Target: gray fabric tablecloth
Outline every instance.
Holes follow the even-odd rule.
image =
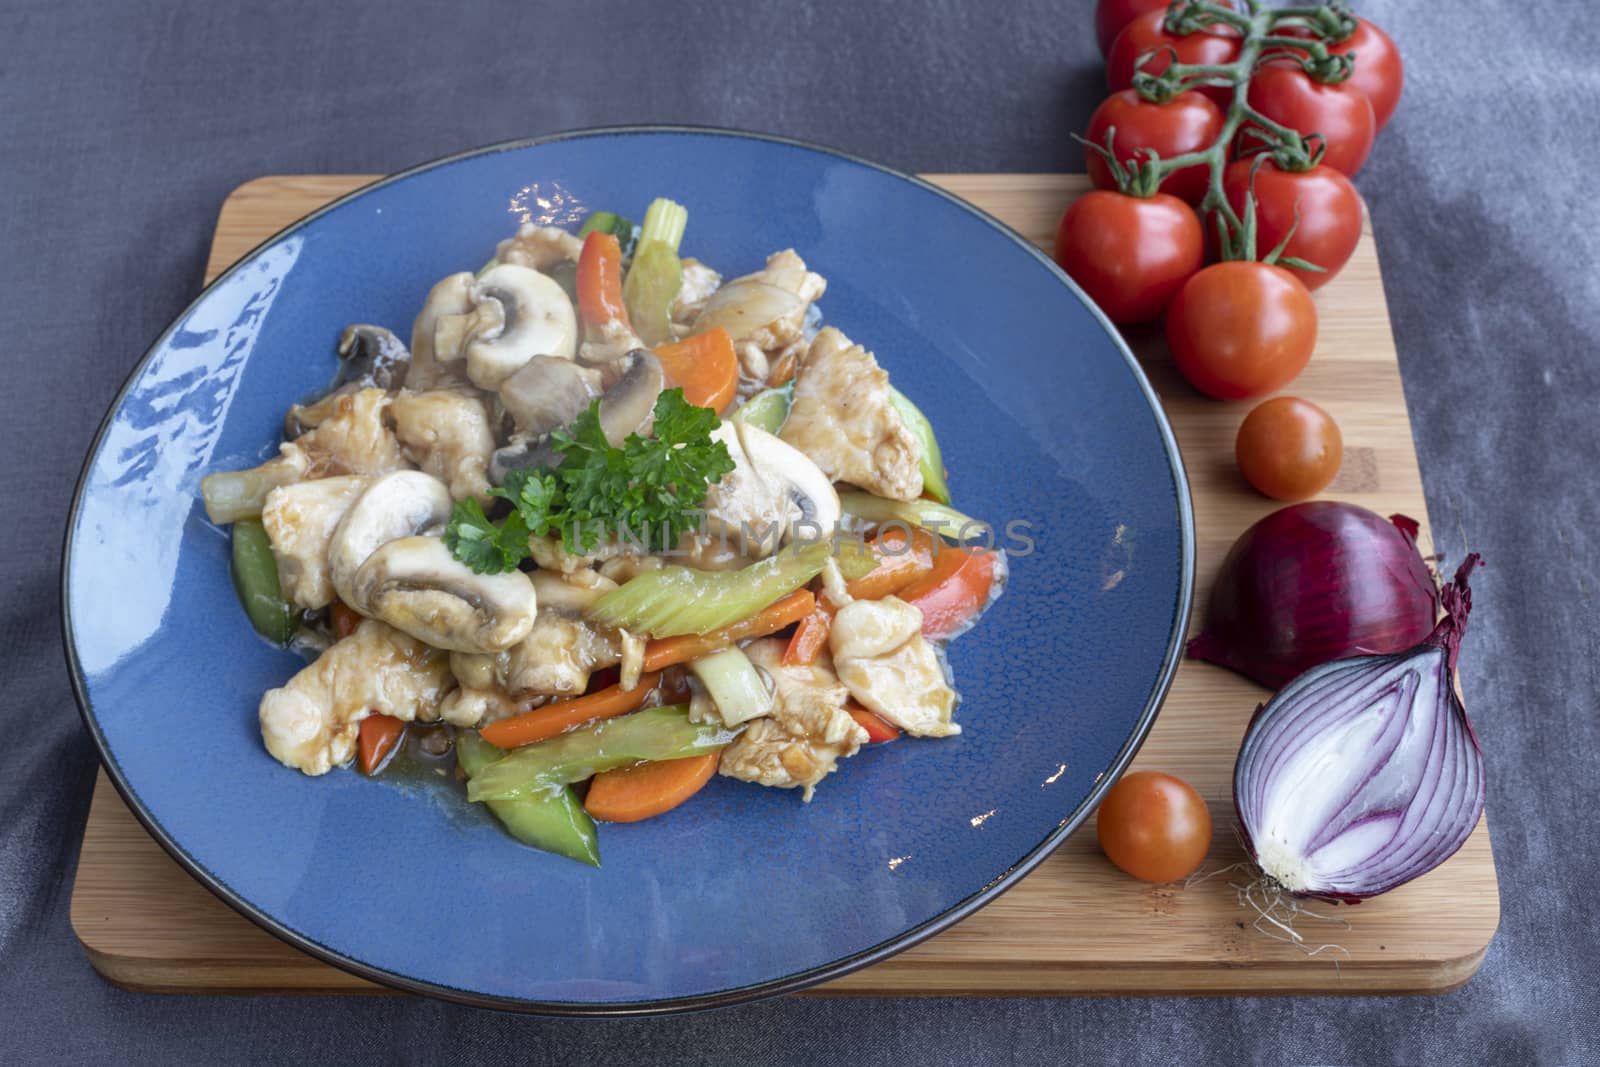
[[[287,0],[249,4],[8,0],[0,4],[0,337],[6,367],[3,606],[0,646],[0,1060],[15,1062],[441,1061],[975,1063],[983,1062],[1580,1063],[1596,1059],[1597,840],[1594,826],[1600,521],[1600,404],[1600,230],[1587,184],[1600,169],[1596,19],[1581,0],[1431,4],[1370,0],[1361,6],[1403,43],[1411,75],[1401,110],[1359,181],[1374,218],[1430,508],[1442,549],[1485,553],[1462,678],[1491,767],[1490,807],[1505,917],[1479,977],[1441,998],[1321,1000],[787,1000],[663,1021],[552,1021],[479,1012],[409,998],[167,997],[120,992],[95,976],[70,932],[66,906],[96,764],[68,686],[59,635],[57,557],[72,484],[97,422],[141,348],[196,293],[217,208],[231,188],[262,173],[385,172],[481,143],[587,125],[665,120],[743,127],[817,140],[909,170],[1072,171],[1082,158],[1069,138],[1104,94],[1087,1],[878,3],[796,0],[780,5],[622,2],[480,5],[397,0],[367,5]]]

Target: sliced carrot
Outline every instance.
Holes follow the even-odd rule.
[[[341,600],[335,599],[331,606],[331,619],[337,639],[342,639],[351,635],[359,625],[363,617]]]
[[[584,696],[557,701],[481,728],[480,734],[484,740],[502,749],[511,749],[550,738],[592,721],[615,717],[636,710],[656,687],[660,675],[653,673],[643,673],[634,689],[623,690],[619,684]]]
[[[851,596],[857,599],[876,600],[895,593],[932,571],[939,548],[931,534],[922,530],[910,531],[895,526],[883,531],[868,544],[879,560],[875,569],[864,576],[848,583],[846,587]]]
[[[784,653],[782,661],[785,666],[808,665],[813,664],[823,648],[827,646],[834,610],[825,600],[818,598],[814,612],[800,621]]]
[[[621,246],[614,235],[596,230],[590,233],[585,240],[576,270],[576,282],[579,310],[586,323],[598,327],[615,320],[628,324],[628,316],[622,293]]]
[[[797,365],[797,358],[792,350],[782,355],[774,366],[770,369],[767,383],[768,387],[780,387],[795,377]]]
[[[648,762],[599,773],[591,780],[584,804],[589,814],[599,820],[617,823],[636,822],[662,814],[682,804],[704,787],[716,772],[720,752],[678,759]]]
[[[923,613],[923,635],[932,639],[950,638],[983,609],[989,599],[994,580],[996,552],[947,546],[935,558],[932,570],[897,592],[900,598],[918,607]]]
[[[654,352],[671,384],[681,387],[687,402],[722,412],[734,398],[738,381],[738,362],[732,339],[725,328],[718,327],[673,343],[656,346]]]
[[[750,617],[725,628],[702,635],[682,635],[653,640],[645,647],[644,670],[655,671],[670,665],[690,661],[748,639],[769,635],[801,621],[815,611],[816,601],[810,590],[800,589],[786,595]]]
[[[358,759],[361,772],[370,776],[380,772],[394,751],[398,749],[407,724],[400,719],[380,713],[372,713],[360,721],[358,737]]]
[[[852,704],[846,706],[846,710],[852,717],[868,734],[869,743],[881,743],[894,740],[900,736],[900,730],[883,718],[864,708]]]

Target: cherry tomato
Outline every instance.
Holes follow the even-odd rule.
[[[1381,130],[1389,121],[1397,107],[1404,84],[1404,66],[1399,50],[1394,41],[1380,28],[1364,18],[1357,18],[1357,29],[1345,41],[1329,46],[1329,51],[1338,54],[1355,54],[1355,64],[1349,82],[1368,97],[1373,107],[1377,129]]]
[[[1317,330],[1316,308],[1306,287],[1284,268],[1258,262],[1235,261],[1214,264],[1193,275],[1182,287],[1168,309],[1166,336],[1177,368],[1196,389],[1217,399],[1234,400],[1263,396],[1284,387],[1303,370],[1314,348]]]
[[[1282,255],[1299,258],[1325,269],[1319,272],[1286,267],[1311,290],[1319,289],[1339,273],[1358,245],[1363,224],[1362,201],[1351,181],[1339,171],[1322,164],[1304,172],[1285,172],[1268,159],[1254,173],[1257,229],[1256,254],[1264,256],[1288,238]],[[1229,203],[1242,217],[1255,159],[1234,161],[1225,171],[1224,187]]]
[[[1108,55],[1110,48],[1116,37],[1127,24],[1138,16],[1151,11],[1165,11],[1168,6],[1168,0],[1099,0],[1096,6],[1095,23],[1098,45],[1102,56]]]
[[[1332,85],[1318,83],[1296,65],[1280,61],[1270,63],[1253,75],[1248,92],[1248,102],[1267,118],[1298,131],[1304,136],[1319,135],[1327,149],[1321,162],[1352,177],[1356,174],[1369,156],[1376,130],[1373,108],[1366,95],[1348,82]],[[1249,147],[1255,139],[1246,137],[1241,143]]]
[[[1131,88],[1136,68],[1153,75],[1164,72],[1171,62],[1171,49],[1183,65],[1213,65],[1231,63],[1238,57],[1241,45],[1238,36],[1219,27],[1185,35],[1171,34],[1164,29],[1165,10],[1158,10],[1139,15],[1128,23],[1114,41],[1107,57],[1108,86],[1112,91]],[[1233,91],[1231,87],[1205,87],[1199,90],[1225,108],[1231,101]],[[1139,57],[1150,52],[1155,53],[1140,69],[1137,65]]]
[[[1104,148],[1108,131],[1114,130],[1115,156],[1121,163],[1144,162],[1146,149],[1152,149],[1165,159],[1208,148],[1217,141],[1224,124],[1224,114],[1210,98],[1195,92],[1182,92],[1169,102],[1158,104],[1143,99],[1131,88],[1112,94],[1093,112],[1085,139],[1093,146]],[[1159,190],[1197,205],[1206,193],[1210,173],[1206,165],[1193,165],[1175,172],[1163,180]],[[1101,154],[1093,148],[1086,148],[1087,171],[1096,188],[1116,189],[1112,173]]]
[[[1208,808],[1196,791],[1181,779],[1164,773],[1143,771],[1127,774],[1108,792],[1097,814],[1097,833],[1101,847],[1114,865],[1137,879],[1160,883],[1186,878],[1201,866],[1211,842],[1212,824]]]
[[[1055,259],[1114,322],[1125,325],[1158,318],[1186,280],[1201,268],[1204,255],[1204,242],[1198,217],[1187,204],[1163,192],[1146,199],[1109,191],[1095,190],[1077,199],[1064,214],[1056,235]]]
[[[1342,438],[1336,423],[1321,407],[1294,396],[1270,398],[1253,409],[1240,425],[1236,440],[1236,457],[1242,476],[1261,493],[1276,500],[1297,501],[1316,495],[1332,481],[1342,462]]]

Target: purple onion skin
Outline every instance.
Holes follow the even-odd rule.
[[[1461,643],[1472,606],[1469,576],[1483,562],[1477,553],[1469,553],[1462,562],[1451,582],[1435,595],[1446,613],[1417,646],[1390,655],[1399,660],[1430,646],[1442,652],[1443,691],[1452,716],[1461,725],[1470,744],[1470,756],[1476,775],[1473,791],[1462,810],[1459,828],[1442,849],[1397,881],[1369,888],[1360,893],[1326,891],[1297,894],[1333,903],[1357,904],[1428,873],[1454,855],[1465,843],[1481,818],[1487,797],[1481,746],[1454,686]],[[1262,726],[1265,713],[1280,702],[1281,694],[1256,707],[1246,731],[1233,774],[1232,797],[1244,851],[1254,862],[1260,859],[1239,792],[1249,770],[1244,760],[1253,736]],[[1414,539],[1416,523],[1405,516],[1393,516],[1396,525],[1409,524],[1408,534]],[[1322,664],[1328,671],[1336,668],[1338,664]]]
[[[1232,546],[1213,583],[1204,630],[1187,644],[1188,656],[1231,669],[1275,691],[1313,666],[1354,655],[1395,653],[1415,646],[1432,631],[1439,608],[1438,589],[1415,544],[1416,522],[1400,515],[1388,520],[1365,508],[1336,501],[1312,501],[1284,507],[1253,524]]]

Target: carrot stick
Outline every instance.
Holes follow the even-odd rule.
[[[648,762],[599,773],[591,780],[585,803],[586,810],[594,818],[613,823],[637,822],[669,811],[685,802],[705,785],[716,772],[720,751],[681,759]]]
[[[784,653],[782,661],[785,666],[809,665],[814,663],[821,650],[827,645],[834,612],[830,605],[824,600],[819,599],[812,614],[801,620]]]
[[[991,551],[946,546],[937,556],[930,571],[899,591],[900,598],[918,607],[923,615],[923,634],[930,639],[945,639],[954,635],[987,604],[994,581],[996,554]]]
[[[931,571],[938,549],[931,534],[921,530],[912,531],[908,543],[906,530],[891,527],[878,535],[869,545],[879,559],[876,568],[863,577],[847,583],[847,590],[855,599],[876,600],[894,594]]]
[[[654,672],[642,674],[636,687],[626,690],[617,685],[583,696],[554,702],[513,717],[496,722],[479,730],[483,739],[501,749],[511,749],[553,737],[594,720],[612,718],[636,710],[656,686],[660,676]]]
[[[802,589],[790,593],[748,618],[725,628],[702,635],[684,635],[651,640],[645,649],[644,670],[655,671],[673,664],[687,662],[744,640],[774,633],[798,622],[810,615],[816,608],[815,596],[808,590]]]
[[[576,281],[580,314],[588,324],[598,327],[618,319],[626,325],[629,321],[622,291],[621,251],[619,242],[614,235],[596,230],[588,235],[581,251],[576,274]]]
[[[405,731],[406,723],[399,719],[380,713],[372,713],[360,721],[358,736],[358,761],[362,773],[370,776],[379,773],[392,752],[397,749]]]
[[[767,384],[769,388],[781,386],[795,377],[797,363],[797,358],[793,352],[786,352],[770,370]]]
[[[869,743],[875,744],[894,740],[900,736],[900,730],[892,724],[871,711],[850,703],[845,709],[852,717],[868,734]]]
[[[654,351],[670,383],[682,387],[685,399],[691,404],[711,408],[721,413],[734,398],[738,380],[738,362],[732,339],[725,328],[717,327],[676,342],[656,346]]]
[[[341,600],[335,599],[331,606],[331,618],[337,638],[342,639],[351,635],[359,625],[363,617]]]

